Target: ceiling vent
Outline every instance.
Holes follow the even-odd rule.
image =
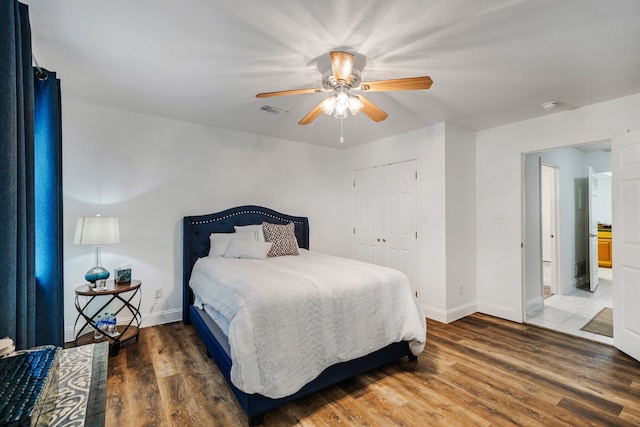
[[[262,105],[261,110],[280,115],[289,113],[291,111],[282,108],[270,106],[268,105]]]

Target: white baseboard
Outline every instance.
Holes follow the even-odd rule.
[[[447,316],[445,311],[436,308],[423,305],[422,306],[423,312],[427,318],[443,323],[446,323],[446,320]]]
[[[182,320],[182,309],[173,309],[147,314],[143,314],[141,324],[141,328],[153,326],[162,324],[171,323]],[[73,342],[75,339],[75,332],[73,327],[67,327],[64,332],[65,334],[65,342]],[[118,317],[118,325],[128,324],[132,317],[128,316],[129,317]]]
[[[474,301],[447,311],[446,318],[447,319],[446,323],[450,323],[472,314],[478,311],[476,303]]]
[[[178,309],[166,310],[164,311],[143,315],[141,327],[146,327],[176,322],[182,320],[182,309],[180,308]]]
[[[432,307],[422,305],[422,307],[426,317],[430,319],[435,320],[442,323],[450,323],[457,320],[474,313],[478,311],[475,302],[472,302],[446,311]]]
[[[481,313],[500,318],[520,323],[523,323],[523,313],[519,312],[511,307],[500,306],[488,303],[482,302],[477,302],[477,311]]]

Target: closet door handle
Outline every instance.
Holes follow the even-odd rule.
[[[379,242],[382,240],[379,238],[377,238],[377,241]]]
[[[386,242],[386,239],[382,239],[383,242]]]

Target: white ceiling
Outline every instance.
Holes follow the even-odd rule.
[[[29,4],[34,54],[41,66],[58,72],[65,99],[228,129],[334,147],[348,147],[447,121],[475,130],[484,129],[633,94],[640,93],[640,1],[636,0],[330,0],[121,0],[99,1],[75,0],[21,0]],[[385,121],[376,124],[363,114],[343,120],[345,144],[339,144],[340,121],[324,114],[307,126],[296,125],[326,94],[308,94],[257,100],[255,93],[321,86],[321,71],[329,68],[328,51],[345,50],[356,54],[363,66],[363,81],[430,75],[434,82],[430,91],[374,92],[366,96],[390,115]],[[285,109],[291,113],[279,115],[260,110],[264,104]],[[542,111],[541,104],[555,99],[561,104],[549,112]]]

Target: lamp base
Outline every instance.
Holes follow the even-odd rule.
[[[101,266],[93,266],[90,270],[86,272],[84,278],[95,286],[95,282],[107,279],[110,274],[108,270]]]

